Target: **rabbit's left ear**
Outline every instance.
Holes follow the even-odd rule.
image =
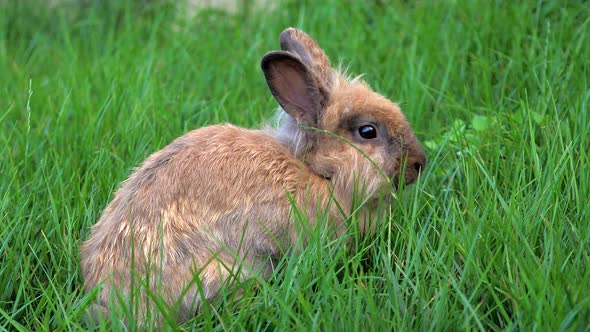
[[[296,119],[299,124],[311,127],[317,127],[323,99],[316,79],[310,70],[297,55],[283,51],[275,51],[267,53],[262,59],[261,66],[263,71],[269,88],[274,97],[285,111]]]

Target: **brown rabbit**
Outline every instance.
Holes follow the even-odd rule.
[[[360,79],[351,79],[332,68],[327,57],[314,40],[300,30],[289,28],[280,34],[281,51],[268,52],[260,63],[269,89],[282,108],[282,124],[276,129],[250,130],[228,125],[211,126],[191,131],[152,155],[126,180],[91,231],[90,236],[81,249],[81,265],[87,291],[101,284],[97,307],[106,315],[110,300],[117,293],[124,299],[130,296],[132,289],[139,290],[138,321],[142,320],[153,305],[153,293],[177,311],[180,320],[190,317],[204,300],[214,297],[227,281],[236,277],[236,266],[240,266],[239,279],[256,274],[266,277],[272,269],[272,261],[301,236],[293,217],[294,205],[302,210],[312,228],[316,225],[319,210],[326,209],[336,234],[341,234],[346,216],[330,202],[334,199],[346,214],[356,194],[371,197],[360,211],[359,220],[364,221],[380,195],[391,192],[403,175],[406,184],[414,182],[426,162],[426,157],[411,128],[397,105],[373,91]],[[364,224],[359,226],[362,231],[370,230]]]

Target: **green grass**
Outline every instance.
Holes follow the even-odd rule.
[[[170,5],[156,1],[145,4],[112,1],[100,7],[71,3],[49,8],[43,1],[0,1],[0,269],[0,330],[85,330],[83,314],[93,297],[84,295],[78,255],[79,246],[118,186],[144,158],[192,128],[225,121],[252,128],[271,116],[276,105],[266,87],[258,63],[264,52],[278,48],[278,34],[287,26],[301,27],[317,39],[333,61],[364,77],[378,91],[400,103],[429,156],[429,165],[419,184],[406,189],[391,209],[390,220],[374,239],[359,243],[356,253],[347,253],[341,241],[331,242],[317,234],[302,254],[287,256],[271,280],[245,285],[241,299],[229,298],[178,328],[190,330],[391,330],[590,330],[590,5],[581,1],[398,1],[385,5],[386,1],[286,3],[261,13],[251,8],[232,14],[207,9],[190,21],[180,20]]]

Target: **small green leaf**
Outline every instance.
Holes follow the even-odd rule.
[[[472,127],[477,131],[484,131],[488,129],[490,123],[490,119],[488,117],[484,116],[477,115],[475,116],[474,116],[471,122]]]
[[[438,145],[435,141],[431,140],[429,140],[424,142],[425,147],[430,150],[436,150]]]

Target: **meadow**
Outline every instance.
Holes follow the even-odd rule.
[[[398,102],[425,148],[430,162],[417,184],[403,189],[393,206],[384,207],[386,221],[375,237],[357,240],[356,252],[348,252],[343,239],[331,240],[316,234],[301,254],[286,256],[270,279],[244,284],[242,297],[227,296],[205,308],[202,314],[181,325],[166,320],[164,330],[317,330],[330,331],[499,330],[590,331],[590,27],[590,7],[585,1],[336,1],[284,1],[262,10],[244,1],[235,12],[204,8],[188,19],[174,2],[148,1],[45,2],[0,0],[0,331],[86,331],[84,313],[96,294],[85,294],[79,264],[79,247],[120,183],[145,158],[188,130],[225,121],[246,127],[258,127],[274,114],[277,104],[268,91],[258,63],[266,51],[278,49],[278,34],[289,25],[304,29],[318,41],[332,61],[363,77],[375,90]],[[104,321],[99,330],[126,329],[115,321]]]

